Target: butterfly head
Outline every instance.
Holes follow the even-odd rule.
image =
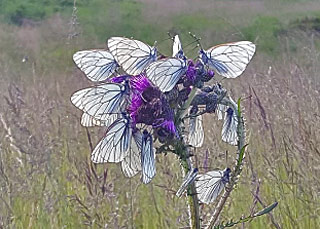
[[[156,47],[154,46],[151,51],[150,54],[152,61],[152,62],[157,60],[157,56],[158,52]]]
[[[225,182],[225,184],[229,182],[230,178],[231,169],[230,168],[226,168],[223,173],[223,175],[222,180],[224,184]]]
[[[204,64],[206,65],[209,61],[209,58],[206,53],[203,49],[200,49],[199,53],[200,59],[203,63]]]

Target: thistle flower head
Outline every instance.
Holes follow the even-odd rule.
[[[139,74],[141,75],[130,77],[131,93],[131,102],[128,109],[130,113],[130,116],[132,119],[133,124],[142,123],[151,126],[156,129],[162,128],[171,134],[176,135],[176,129],[174,123],[174,114],[165,96],[158,88],[153,86],[146,76],[143,74]]]

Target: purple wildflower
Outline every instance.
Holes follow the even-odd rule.
[[[209,70],[205,73],[207,74],[203,74],[201,80],[201,81],[206,82],[210,81],[214,76],[215,75],[214,71],[210,70]]]
[[[128,109],[131,117],[134,124],[143,123],[147,125],[151,125],[153,128],[157,129],[161,128],[170,133],[176,136],[176,129],[174,123],[174,114],[165,96],[158,88],[153,86],[148,79],[144,74],[139,74],[141,75],[130,77],[131,93],[131,103]]]
[[[194,64],[192,60],[188,60],[188,68],[186,72],[186,76],[187,78],[190,82],[194,82],[194,81],[196,77],[196,72],[197,74],[196,67],[195,68]]]
[[[138,93],[133,93],[131,97],[131,102],[128,109],[130,112],[130,116],[132,120],[134,126],[136,124],[137,120],[136,120],[139,107],[142,105],[142,100],[141,95],[140,97]]]
[[[134,76],[130,78],[131,87],[136,90],[140,92],[141,93],[148,88],[151,87],[151,84],[148,79],[144,74],[139,74],[141,75]]]

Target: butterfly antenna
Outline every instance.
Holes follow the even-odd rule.
[[[167,34],[169,37],[169,39],[174,40],[174,35],[170,34],[172,33],[168,31]]]
[[[198,43],[196,46],[191,49],[190,49],[186,51],[185,50],[186,57],[187,55],[188,54],[192,52],[192,51],[200,47],[199,46]],[[195,57],[194,60],[198,58],[199,57]],[[193,41],[193,43],[194,43],[194,42]]]
[[[198,38],[194,33],[193,35],[190,31],[189,34],[195,41],[196,42],[197,42],[200,48],[203,49],[201,43],[200,42],[201,38]]]
[[[196,41],[193,41],[189,43],[186,45],[185,44],[185,48],[195,43],[197,43],[198,48],[199,47],[198,40],[194,40]]]

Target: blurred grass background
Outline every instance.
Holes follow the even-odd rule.
[[[320,131],[319,90],[320,2],[309,0],[184,0],[169,1],[143,0],[78,0],[73,11],[74,0],[0,0],[0,84],[1,88],[0,127],[0,228],[178,228],[188,226],[186,201],[175,197],[174,193],[182,180],[178,161],[173,155],[157,156],[157,176],[149,186],[140,184],[139,177],[129,180],[123,176],[118,165],[110,164],[94,166],[89,162],[90,146],[88,135],[94,145],[104,133],[102,128],[85,129],[79,125],[80,112],[70,104],[69,97],[73,92],[91,84],[76,68],[72,61],[72,55],[77,49],[104,48],[106,39],[111,36],[129,36],[151,44],[157,39],[160,52],[169,55],[171,45],[166,32],[179,33],[184,44],[190,43],[189,31],[201,37],[203,47],[238,40],[250,40],[257,44],[257,52],[245,73],[235,80],[224,80],[223,84],[235,99],[243,97],[249,143],[245,167],[238,188],[233,192],[220,220],[238,218],[277,200],[280,205],[269,215],[255,220],[238,228],[320,228]],[[202,173],[206,150],[210,151],[209,158],[210,169],[233,166],[235,150],[220,141],[221,123],[213,116],[205,116],[206,139],[204,147],[197,150],[195,160]],[[214,206],[202,207],[203,222],[207,220]],[[191,45],[185,49],[189,57],[195,57],[197,51]]]

